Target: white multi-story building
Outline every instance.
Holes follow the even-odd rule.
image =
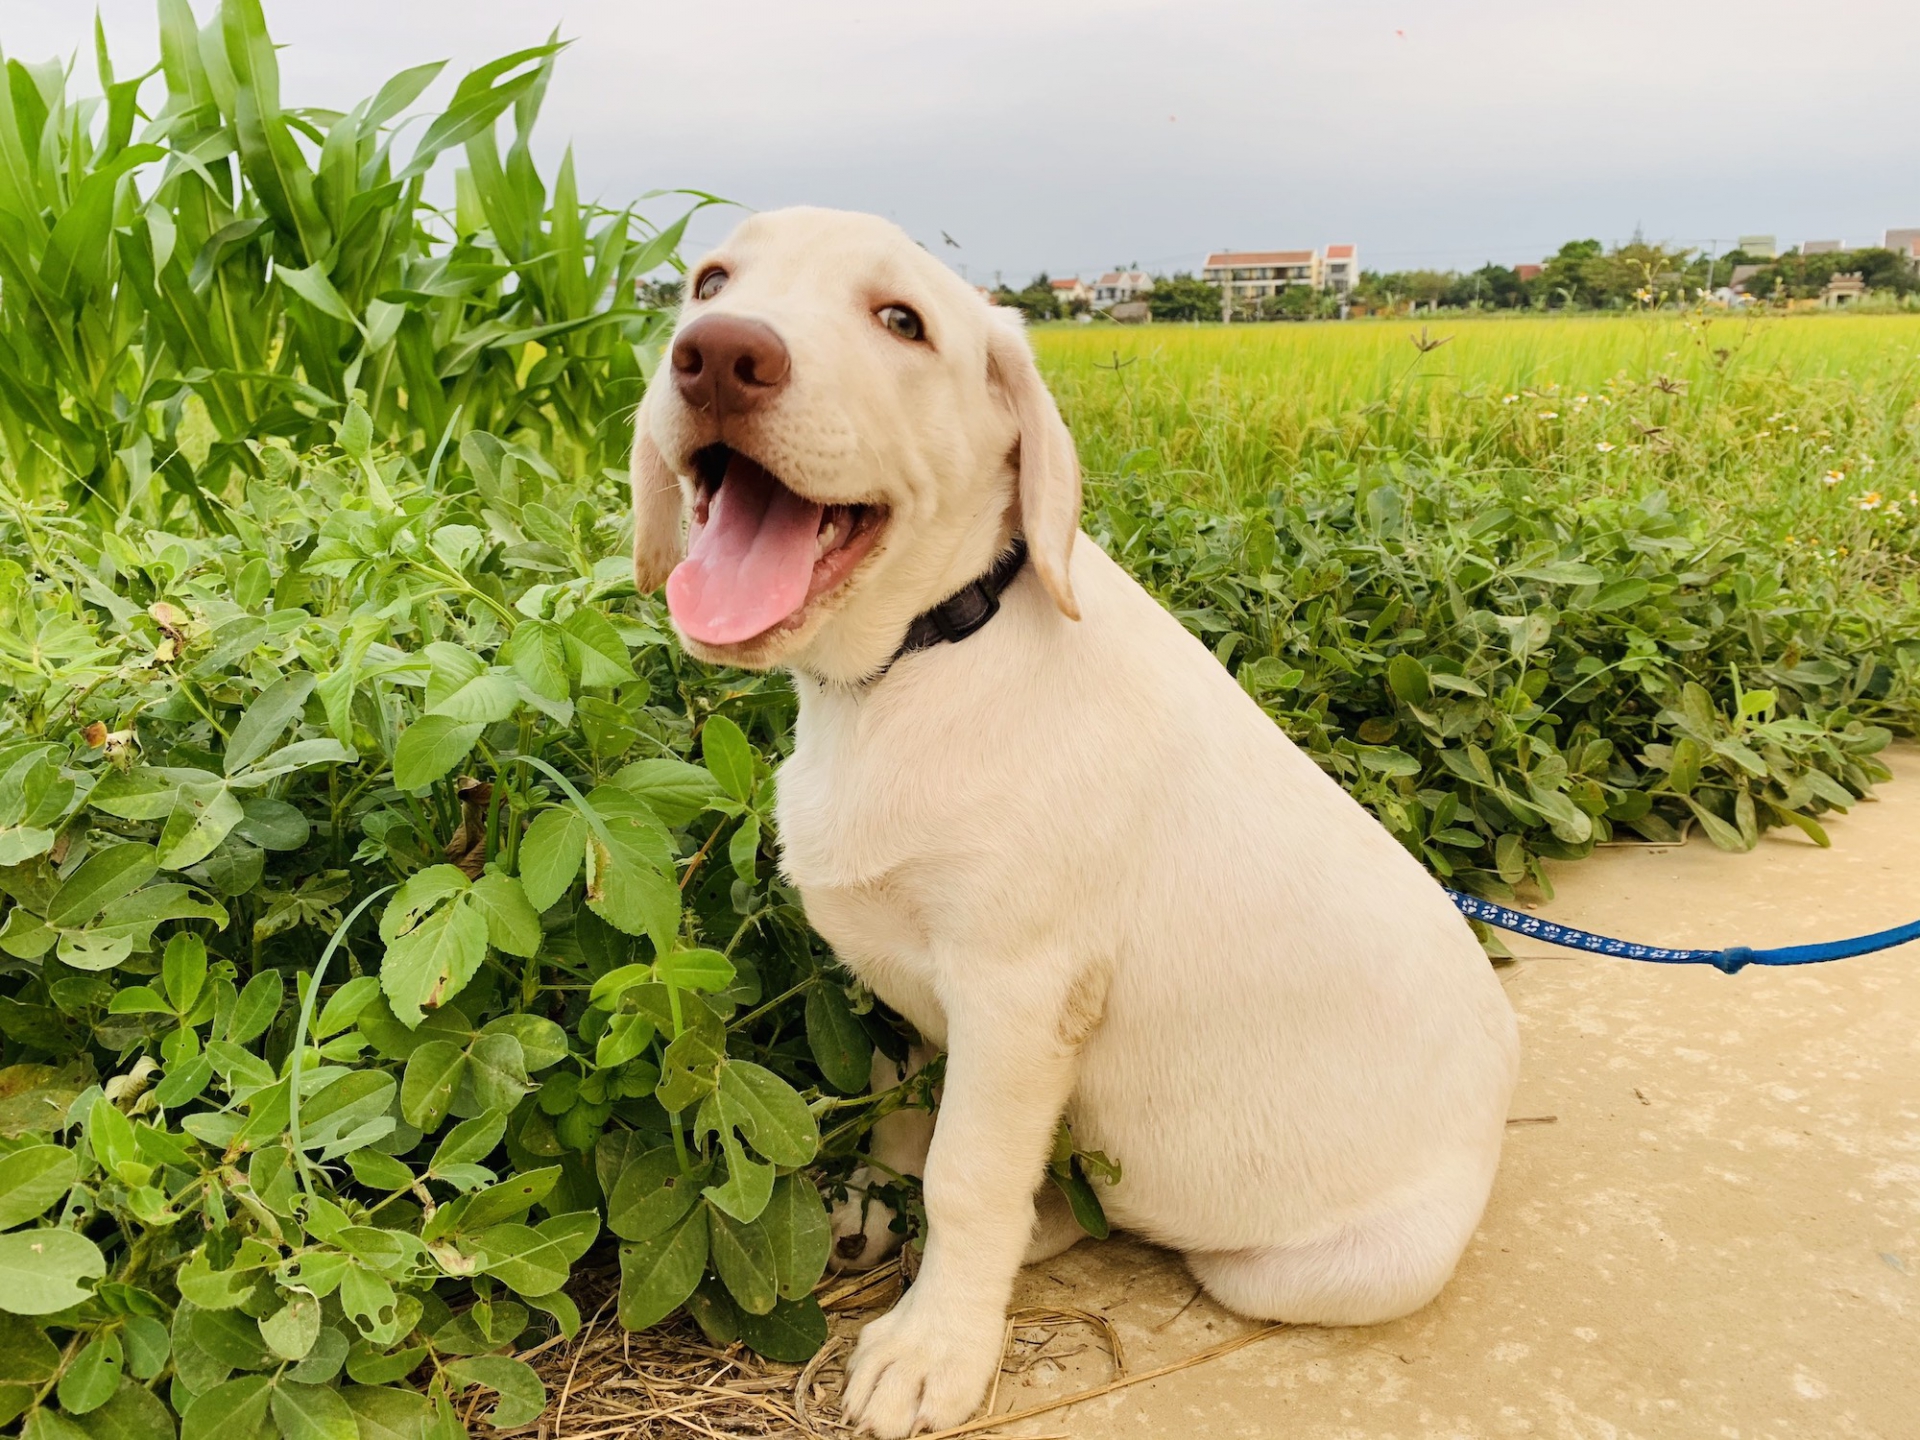
[[[1206,256],[1200,278],[1229,292],[1236,302],[1256,302],[1295,286],[1332,291],[1345,298],[1359,282],[1360,274],[1357,246],[1350,244],[1329,245],[1323,250],[1221,251]]]
[[[1322,282],[1324,287],[1345,298],[1359,282],[1360,274],[1357,246],[1352,244],[1334,244],[1326,246],[1322,262]]]
[[[1307,286],[1318,290],[1321,284],[1320,256],[1315,250],[1273,250],[1248,252],[1228,251],[1210,253],[1203,263],[1201,278],[1225,291],[1236,302],[1256,302],[1263,298],[1276,295],[1293,286]]]
[[[1144,298],[1153,289],[1153,278],[1149,275],[1138,270],[1122,272],[1116,271],[1105,273],[1095,281],[1092,290],[1091,307],[1098,311],[1110,310],[1113,306]]]

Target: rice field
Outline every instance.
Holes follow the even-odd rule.
[[[1875,584],[1912,583],[1920,475],[1920,318],[1906,316],[1667,316],[1483,318],[1230,326],[1046,326],[1034,332],[1042,366],[1076,435],[1092,486],[1124,475],[1166,498],[1222,509],[1346,480],[1359,466],[1413,465],[1477,476],[1528,470],[1585,494],[1639,498],[1657,490],[1699,514],[1741,527],[1750,538]]]

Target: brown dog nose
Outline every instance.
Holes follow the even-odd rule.
[[[697,408],[728,413],[748,412],[770,399],[783,388],[792,370],[789,352],[778,334],[765,323],[736,315],[714,314],[698,319],[675,338],[671,354],[675,384],[686,401]]]

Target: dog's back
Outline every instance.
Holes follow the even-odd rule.
[[[1206,650],[1085,537],[1073,561],[1083,620],[1065,622],[1030,580],[1008,592],[1004,616],[968,643],[908,657],[879,691],[809,705],[795,755],[782,771],[780,810],[787,865],[817,926],[864,974],[888,976],[933,1039],[945,1037],[938,996],[943,964],[993,965],[1001,955],[1076,953],[1096,971],[1071,1118],[1079,1140],[1123,1162],[1107,1206],[1117,1222],[1183,1249],[1234,1249],[1306,1239],[1382,1206],[1441,1192],[1463,1246],[1491,1185],[1518,1059],[1514,1020],[1494,973],[1465,923],[1416,861],[1275,726]],[[933,937],[969,936],[976,956],[936,954]]]

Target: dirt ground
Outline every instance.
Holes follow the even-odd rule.
[[[1527,945],[1503,977],[1520,1019],[1526,1057],[1502,1171],[1481,1229],[1442,1298],[1406,1321],[1362,1330],[1287,1329],[1204,1364],[1017,1423],[998,1433],[1077,1437],[1284,1437],[1293,1440],[1439,1440],[1443,1437],[1552,1436],[1568,1440],[1920,1438],[1920,946],[1798,971],[1652,967]],[[1722,855],[1700,839],[1678,849],[1617,848],[1562,871],[1549,916],[1585,927],[1671,945],[1794,943],[1888,927],[1920,915],[1920,749],[1894,756],[1898,781],[1831,827],[1833,848],[1821,851],[1794,831],[1774,831],[1751,856]],[[1255,1329],[1202,1296],[1175,1257],[1129,1239],[1084,1245],[1024,1275],[1016,1301],[1038,1323],[1019,1327],[994,1408],[1005,1413],[1102,1383],[1113,1372],[1100,1330],[1049,1322],[1039,1309],[1080,1309],[1107,1317],[1136,1375]]]

